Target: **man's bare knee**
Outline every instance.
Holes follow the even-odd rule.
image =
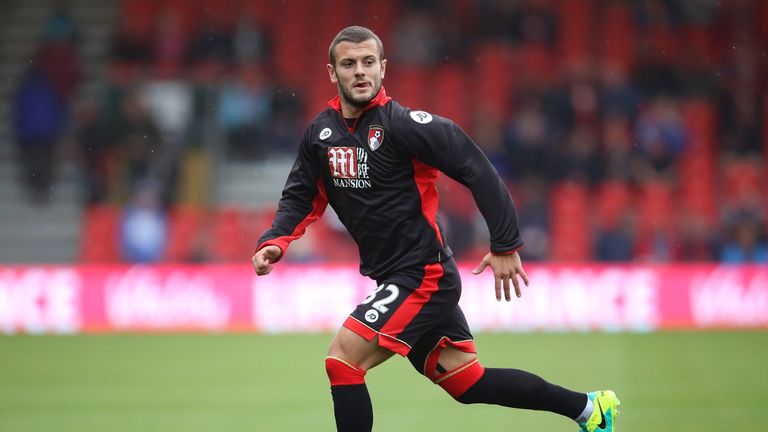
[[[439,365],[446,370],[450,371],[468,363],[477,358],[476,353],[470,353],[459,350],[450,346],[449,346],[441,350],[438,361]]]

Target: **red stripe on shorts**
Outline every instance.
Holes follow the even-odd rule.
[[[432,294],[438,290],[438,283],[444,272],[441,263],[433,263],[425,266],[425,274],[420,286],[408,296],[385,325],[381,328],[380,333],[397,337],[416,316],[424,305],[429,301]]]

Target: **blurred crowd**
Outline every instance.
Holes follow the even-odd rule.
[[[102,90],[79,98],[78,23],[61,7],[45,27],[37,55],[19,85],[14,106],[19,153],[33,194],[41,194],[51,182],[52,149],[67,130],[75,138],[83,174],[83,204],[101,216],[105,206],[119,209],[120,257],[129,261],[245,259],[275,204],[254,213],[210,207],[210,165],[225,160],[268,161],[278,155],[293,155],[305,125],[336,92],[325,76],[328,43],[339,29],[353,23],[369,26],[382,37],[389,64],[385,85],[389,95],[406,105],[452,118],[471,134],[508,184],[518,207],[525,246],[522,252],[526,260],[667,262],[685,261],[768,262],[766,158],[768,154],[768,4],[758,0],[576,0],[564,2],[554,0],[302,1],[252,0],[123,0],[111,45],[109,72],[100,85]],[[458,258],[475,259],[487,251],[487,232],[465,189],[446,178],[441,181],[441,215]],[[317,224],[315,245],[296,252],[295,260],[355,260],[355,250],[332,217]],[[340,245],[331,257],[320,246],[328,240]],[[174,218],[192,212],[195,224]],[[280,188],[282,184],[254,184],[254,188]],[[100,254],[84,255],[85,260],[99,260]]]

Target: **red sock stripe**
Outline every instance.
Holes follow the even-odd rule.
[[[439,376],[435,379],[435,383],[447,391],[452,397],[457,398],[463,394],[479,380],[484,373],[484,367],[475,359],[470,362],[457,368],[447,372]]]
[[[325,363],[326,365],[326,371],[332,386],[345,385],[351,385],[364,384],[364,378],[366,371],[356,366],[334,357],[326,357]]]

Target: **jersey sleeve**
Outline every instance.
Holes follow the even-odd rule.
[[[303,139],[296,159],[285,184],[275,217],[270,228],[265,231],[259,239],[256,251],[270,245],[278,246],[282,252],[280,259],[284,256],[291,242],[301,237],[305,233],[306,227],[321,217],[327,205],[327,198],[317,158],[310,150],[309,129]]]
[[[510,253],[522,247],[523,243],[519,231],[515,206],[509,192],[497,172],[483,152],[461,128],[450,120],[434,115],[431,121],[424,123],[418,122],[406,115],[401,120],[400,134],[410,155],[424,163],[434,167],[465,186],[470,190],[479,209],[487,224],[490,234],[490,249],[492,253],[503,254]]]

